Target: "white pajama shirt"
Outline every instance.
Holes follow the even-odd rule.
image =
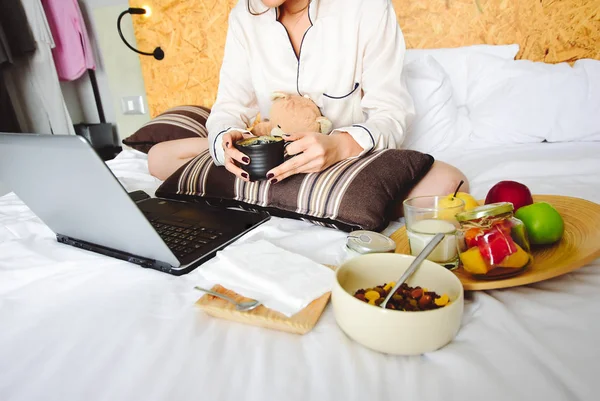
[[[224,151],[222,147],[222,134],[234,130],[245,131],[259,113],[262,119],[269,119],[272,92],[296,93],[309,96],[319,107],[323,115],[332,120],[334,131],[348,132],[363,149],[361,155],[373,150],[401,147],[408,123],[414,114],[414,106],[402,77],[405,49],[405,42],[390,0],[312,0],[308,9],[311,25],[305,34],[297,58],[285,28],[277,19],[277,10],[271,9],[259,16],[249,14],[246,0],[240,0],[231,12],[217,97],[207,122],[210,152],[217,165],[224,165]],[[266,10],[259,0],[250,0],[253,11]]]

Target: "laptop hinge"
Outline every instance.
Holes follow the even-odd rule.
[[[115,258],[139,265],[146,268],[154,268],[165,272],[169,272],[173,269],[170,264],[152,259],[130,254],[125,252],[106,247],[80,240],[60,234],[56,235],[58,242],[79,248]]]

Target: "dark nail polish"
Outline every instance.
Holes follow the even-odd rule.
[[[269,173],[266,177],[268,179],[270,179],[274,177],[274,174],[273,173]]]
[[[240,174],[242,175],[242,177],[246,179],[248,178],[248,174],[244,172]]]
[[[278,182],[278,180],[277,179],[273,179],[272,181],[271,179],[271,184],[274,184]]]
[[[244,163],[248,164],[250,161],[251,160],[247,157],[243,157],[242,160]]]

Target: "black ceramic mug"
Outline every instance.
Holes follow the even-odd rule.
[[[238,141],[234,144],[235,148],[249,157],[250,163],[247,165],[240,163],[236,163],[240,168],[247,172],[251,181],[264,180],[269,170],[273,169],[284,162],[284,153],[285,143],[282,137],[263,136],[248,138]]]

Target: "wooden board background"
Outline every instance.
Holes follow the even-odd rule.
[[[570,62],[583,58],[600,59],[600,0],[392,0],[409,48],[426,48],[455,47],[476,44],[503,44],[520,43],[521,49],[517,58],[553,63]],[[238,0],[129,0],[132,7],[149,6],[153,9],[150,18],[132,16],[138,47],[149,52],[159,45],[166,52],[166,58],[160,62],[145,56],[140,57],[151,117],[176,105],[195,104],[210,107],[216,96],[218,77],[227,27],[227,16]]]

